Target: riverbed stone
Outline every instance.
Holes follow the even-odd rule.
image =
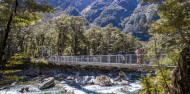
[[[94,83],[95,77],[93,76],[85,76],[81,77],[77,76],[75,80],[77,84],[83,85],[87,85],[88,84],[89,85]]]
[[[75,80],[75,76],[69,76],[65,79],[68,80]]]
[[[108,86],[113,84],[113,80],[109,77],[104,75],[100,76],[97,76],[94,82],[94,84],[102,86]]]
[[[43,81],[43,82],[39,87],[40,90],[49,88],[55,85],[54,81],[54,77],[48,77],[50,78],[45,78]]]
[[[17,82],[13,82],[11,85],[11,86],[15,86]]]
[[[126,86],[120,89],[122,90],[120,91],[124,92],[128,92],[131,88],[132,87]]]
[[[20,88],[22,89],[18,92],[23,93],[29,92],[29,87],[22,87],[24,88]]]

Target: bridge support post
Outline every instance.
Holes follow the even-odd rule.
[[[87,58],[87,64],[89,64],[90,59],[88,55]]]
[[[80,56],[80,62],[82,62],[82,56]]]
[[[102,55],[99,56],[99,57],[101,65],[102,65]]]
[[[71,63],[74,63],[74,57],[72,55],[71,59]]]
[[[168,55],[166,53],[166,66],[168,66]]]
[[[132,55],[129,55],[129,63],[132,64]]]
[[[110,63],[110,55],[108,55],[108,63]]]
[[[109,55],[108,54],[108,58],[109,68],[110,66],[110,60],[111,56]]]
[[[117,62],[118,60],[118,56],[116,56],[116,63],[119,63]]]

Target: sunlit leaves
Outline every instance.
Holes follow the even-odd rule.
[[[38,20],[42,19],[41,14],[38,13],[43,12],[51,12],[52,10],[51,6],[47,5],[44,1],[40,3],[35,1],[36,0],[19,0],[19,3],[17,11],[18,11],[13,20],[14,25],[17,26],[22,26],[26,25],[33,24],[37,21],[40,21]],[[0,17],[0,24],[6,24],[6,23],[8,20],[9,16],[13,10],[13,6],[11,5],[14,5],[15,1],[16,0],[2,0],[2,5],[0,5],[0,14],[1,12]]]
[[[159,13],[160,19],[152,24],[151,31],[153,31],[153,33],[157,33],[167,35],[165,36],[170,37],[177,41],[172,45],[181,45],[188,44],[188,42],[190,39],[189,35],[190,31],[189,32],[190,24],[190,9],[189,2],[176,0],[167,0],[160,6],[159,10],[161,11]],[[177,44],[180,43],[182,44]],[[172,46],[171,44],[170,46]]]
[[[25,1],[26,5],[27,7],[28,5],[28,9],[36,12],[52,12],[52,7],[51,7],[43,0],[39,1],[41,0],[37,0],[37,3],[36,0],[27,0]]]
[[[40,21],[42,18],[40,14],[32,12],[30,12],[26,10],[27,11],[21,11],[18,15],[17,14],[13,20],[13,23],[15,23],[15,26],[22,26],[31,25],[35,24],[35,21]]]

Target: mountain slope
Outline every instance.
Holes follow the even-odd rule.
[[[158,7],[159,3],[147,3],[141,2],[138,0],[48,0],[48,3],[52,5],[52,6],[61,10],[63,14],[64,13],[70,15],[77,16],[81,16],[86,18],[90,24],[92,24],[96,26],[100,26],[103,27],[111,23],[114,26],[119,28],[125,32],[133,32],[137,34],[133,34],[141,37],[142,33],[142,32],[146,32],[148,29],[148,24],[152,22],[153,21],[158,19],[158,17],[156,14]]]

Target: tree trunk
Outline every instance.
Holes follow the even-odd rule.
[[[190,94],[190,48],[188,47],[184,49],[183,50],[180,54],[180,56],[177,68],[175,68],[172,72],[171,77],[171,81],[170,88],[172,92],[172,94]]]
[[[7,45],[7,40],[9,36],[9,34],[11,30],[11,24],[13,20],[13,18],[16,13],[18,5],[18,0],[16,0],[15,3],[14,12],[13,10],[9,18],[5,31],[5,33],[2,43],[0,50],[0,61],[3,68],[4,63],[3,65],[3,57],[5,53],[4,51]]]

